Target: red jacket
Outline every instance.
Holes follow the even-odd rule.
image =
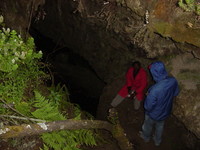
[[[121,89],[121,90],[117,93],[121,96],[125,98],[126,96],[127,98],[128,92],[127,86],[128,87],[132,87],[130,88],[136,92],[136,98],[140,101],[144,99],[144,89],[146,88],[147,84],[147,75],[146,71],[142,68],[141,67],[138,73],[134,79],[133,74],[134,68],[132,67],[130,67],[126,74],[126,83]]]

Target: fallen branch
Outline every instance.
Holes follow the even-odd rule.
[[[26,120],[31,120],[29,121],[34,122],[27,117],[18,111],[8,104],[2,99],[0,99],[1,103],[2,102],[9,108],[13,111],[22,116],[26,118],[28,119]]]
[[[29,120],[39,122],[47,122],[45,120],[37,119],[25,117],[14,116],[10,115],[0,115],[0,118],[4,118],[4,117],[16,119],[25,120]]]
[[[5,126],[4,128],[0,129],[0,138],[8,139],[9,138],[22,137],[27,136],[38,135],[44,133],[55,131],[66,130],[89,129],[104,129],[110,131],[113,135],[114,139],[115,137],[119,144],[119,145],[122,150],[131,150],[133,149],[131,144],[129,142],[125,135],[123,130],[119,124],[115,125],[112,124],[106,121],[94,120],[78,120],[68,119],[70,120],[58,121],[42,123],[30,124],[26,124],[18,126]]]
[[[25,124],[18,126],[6,126],[2,129],[0,131],[0,137],[3,138],[7,138],[22,137],[27,136],[36,135],[48,132],[63,130],[67,129],[67,130],[86,129],[92,129],[96,128],[101,129],[105,129],[109,131],[112,131],[112,126],[110,123],[103,121],[84,120],[74,120],[68,119],[70,120],[58,121],[43,123],[29,124]]]

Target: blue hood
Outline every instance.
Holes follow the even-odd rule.
[[[155,62],[150,65],[150,71],[152,75],[154,80],[157,82],[158,82],[164,79],[168,76],[168,74],[165,68],[165,65],[162,63],[164,62],[158,61]]]

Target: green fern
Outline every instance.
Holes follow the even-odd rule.
[[[69,100],[69,93],[67,88],[64,84],[62,87],[59,83],[57,86],[53,86],[49,88],[48,88],[50,92],[49,97],[48,95],[48,99],[50,99],[55,103],[60,106],[61,111],[62,110],[65,110],[66,109],[65,107],[70,104],[68,100]]]
[[[23,101],[19,103],[18,102],[15,106],[15,109],[21,113],[27,116],[31,116],[31,110],[30,112],[31,108],[31,107],[30,103],[28,103]]]
[[[83,129],[82,130],[68,131],[63,131],[48,133],[43,134],[42,137],[43,141],[51,148],[55,149],[56,150],[80,150],[78,147],[85,144],[85,145],[92,146],[96,145],[96,140],[95,142],[94,134],[92,131]]]
[[[18,111],[28,117],[33,117],[44,120],[49,121],[64,120],[68,119],[66,113],[66,109],[70,109],[72,110],[70,118],[73,118],[77,120],[81,119],[81,111],[78,106],[76,106],[68,101],[69,99],[69,95],[66,87],[58,85],[57,87],[52,88],[49,90],[50,94],[48,96],[44,97],[41,93],[36,90],[41,83],[43,83],[43,78],[46,78],[46,74],[41,70],[41,66],[38,65],[38,61],[42,56],[42,52],[36,52],[35,50],[34,39],[30,37],[27,41],[23,40],[21,36],[14,30],[2,28],[0,31],[0,96],[1,99],[5,100],[6,103],[10,105]],[[39,148],[42,150],[47,150],[51,149],[60,150],[79,150],[80,146],[84,144],[87,145],[96,145],[94,134],[92,130],[75,130],[71,131],[67,130],[62,131],[42,134],[41,136],[44,143],[43,148]],[[0,102],[0,114],[17,115],[5,104]],[[0,29],[3,25],[3,18],[4,17],[0,16]],[[19,120],[14,120],[12,124],[19,124]],[[33,90],[35,95],[33,96]]]
[[[45,97],[41,95],[38,91],[35,91],[35,98],[34,105],[33,105],[36,109],[32,114],[33,116],[39,119],[42,119],[48,121],[63,120],[67,119],[59,112],[58,106],[54,103],[50,101],[45,99]]]
[[[78,141],[81,145],[86,144],[84,145],[91,146],[96,145],[96,142],[94,137],[94,133],[90,130],[81,129],[81,130],[76,131],[75,133],[75,137],[76,141]]]
[[[195,0],[179,0],[178,4],[179,6],[180,7],[186,11],[191,12],[197,13],[195,14],[200,15],[200,4]]]
[[[33,89],[37,87],[41,82],[40,77],[43,77],[44,73],[39,70],[38,61],[42,56],[41,52],[37,53],[34,49],[34,42],[33,38],[30,38],[26,41],[22,39],[20,35],[19,36],[15,30],[13,30],[2,28],[0,31],[0,80],[1,78],[0,86],[0,98],[4,99],[8,104],[14,104],[15,109],[25,115],[28,115],[30,104],[25,105],[24,101],[27,89]],[[0,113],[7,114],[12,114],[13,112],[8,109],[4,109],[3,107],[0,107]],[[2,21],[4,17],[0,16]]]
[[[43,148],[40,148],[40,150],[49,150],[48,145],[47,147],[44,143]]]
[[[91,145],[96,145],[94,134],[92,130],[88,130],[83,129],[79,130],[75,130],[69,131],[68,130],[56,132],[42,134],[41,137],[46,146],[44,145],[45,150],[47,146],[56,150],[79,150],[79,146],[83,144],[93,146]],[[47,120],[48,121],[63,120],[67,119],[60,113],[59,109],[59,103],[57,103],[52,100],[48,100],[37,91],[35,91],[35,97],[34,104],[33,106],[37,109],[31,114],[35,117],[39,119]],[[79,120],[81,119],[81,111],[76,106],[74,110],[75,110],[76,116],[74,119]],[[60,97],[58,93],[54,93],[55,96],[56,94],[59,98]]]

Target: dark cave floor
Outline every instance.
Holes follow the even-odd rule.
[[[163,134],[162,142],[160,146],[155,146],[153,140],[150,140],[150,142],[146,143],[140,138],[138,134],[141,129],[144,119],[144,111],[142,106],[138,111],[132,110],[129,108],[132,107],[133,109],[133,104],[130,100],[126,100],[121,105],[119,111],[119,116],[121,124],[125,130],[130,141],[134,144],[135,150],[189,150],[186,145],[185,140],[190,136],[189,132],[185,129],[183,125],[179,123],[175,117],[171,115],[165,122],[165,124]],[[143,105],[144,104],[140,105],[143,106]]]
[[[120,122],[126,133],[128,138],[132,142],[134,146],[134,150],[200,150],[200,144],[199,140],[196,139],[194,135],[193,135],[172,115],[165,121],[165,125],[163,135],[163,140],[160,146],[155,146],[153,140],[150,140],[150,142],[146,143],[140,138],[138,133],[141,129],[144,119],[144,113],[143,104],[141,104],[141,106],[139,110],[135,111],[133,106],[133,102],[130,100],[126,100],[120,104],[117,108],[119,115]],[[103,144],[103,145],[91,148],[91,150],[118,150],[118,148],[116,142],[111,141],[109,145],[109,143]],[[107,134],[108,141],[110,141],[110,136],[112,135]]]

